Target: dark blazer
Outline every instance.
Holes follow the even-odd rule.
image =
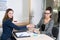
[[[17,27],[15,24],[14,25],[10,19],[7,19],[7,20],[3,22],[2,27],[3,25],[3,32],[1,38],[1,40],[6,40],[12,36],[12,34],[13,28],[17,30],[22,30],[27,29],[26,26]]]

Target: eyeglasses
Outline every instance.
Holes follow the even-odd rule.
[[[51,14],[49,13],[44,13],[47,14]]]

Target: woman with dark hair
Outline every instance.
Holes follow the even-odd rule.
[[[2,37],[1,35],[1,40],[16,40],[13,36],[12,34],[13,30],[13,28],[17,30],[20,30],[27,29],[29,26],[30,25],[24,26],[19,27],[12,23],[13,19],[13,15],[14,11],[13,10],[9,8],[8,10],[7,8],[5,15],[3,19],[3,25],[2,23],[3,30]]]
[[[52,29],[54,25],[54,21],[51,16],[52,15],[51,11],[52,12],[49,6],[47,9],[46,7],[46,12],[45,10],[44,16],[37,25],[38,28],[40,28],[40,32],[43,34],[45,34],[49,36],[53,36],[52,33]]]

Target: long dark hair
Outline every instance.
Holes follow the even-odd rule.
[[[14,11],[10,8],[8,8],[5,13],[5,15],[3,19],[4,22],[6,20],[9,19],[8,14],[9,11]],[[13,18],[13,16],[11,19],[12,22]]]

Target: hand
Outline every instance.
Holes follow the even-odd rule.
[[[28,26],[27,24],[27,28],[34,28],[36,26],[32,24],[29,24]]]
[[[34,31],[34,27],[36,27],[32,24],[31,24],[27,25],[27,27],[29,32],[33,32]]]
[[[40,34],[40,33],[39,29],[34,29],[34,31],[35,33]]]

